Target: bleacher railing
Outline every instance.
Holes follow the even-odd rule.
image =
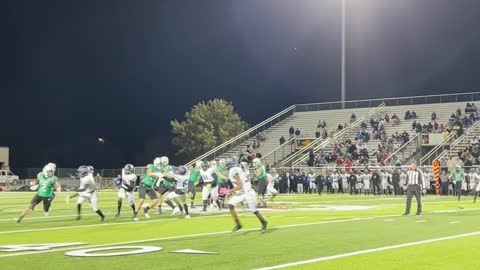
[[[472,139],[475,133],[473,132],[479,132],[480,130],[480,121],[477,121],[473,126],[468,129],[465,133],[452,143],[448,149],[446,149],[440,154],[435,159],[439,159],[443,158],[453,151],[458,151],[460,143],[464,142],[466,140]]]
[[[443,142],[437,145],[430,151],[420,160],[420,164],[425,165],[430,164],[436,159],[438,159],[444,154],[445,150],[449,150],[454,148],[461,142],[466,138],[467,138],[470,133],[480,128],[480,121],[477,121],[474,125],[469,128],[463,135],[455,139],[456,133],[454,132],[450,133],[444,140]]]
[[[302,162],[306,160],[309,156],[308,152],[311,148],[315,152],[328,146],[329,144],[334,143],[341,139],[346,135],[350,135],[354,128],[358,127],[363,122],[367,120],[378,111],[385,106],[383,103],[377,107],[371,110],[365,115],[361,117],[354,122],[347,128],[343,129],[342,131],[338,132],[334,135],[334,138],[326,140],[319,144],[312,144],[305,148],[309,148],[301,150],[305,150],[291,159],[293,160],[291,163],[292,166],[298,166]],[[287,162],[282,162],[283,165],[287,165]]]
[[[198,160],[210,160],[218,157],[253,137],[255,135],[284,120],[292,115],[296,112],[301,112],[327,110],[333,110],[342,109],[342,102],[326,102],[320,103],[299,104],[291,106],[258,124],[253,127],[216,147],[202,155],[185,164],[189,166]],[[393,98],[387,98],[360,100],[348,101],[344,102],[346,109],[377,107],[382,103],[386,106],[395,106],[440,103],[457,102],[467,102],[480,100],[480,92],[472,92],[470,93],[431,95]]]
[[[385,98],[361,100],[349,101],[345,102],[345,109],[363,108],[370,107],[376,107],[383,103],[387,106],[397,106],[416,105],[425,104],[442,103],[480,101],[480,92],[471,92],[469,93],[448,94],[416,96],[393,98]],[[324,110],[331,110],[342,109],[342,101],[337,102],[313,103],[295,105],[295,112],[317,111]]]
[[[279,146],[270,152],[262,156],[262,160],[268,164],[272,166],[273,166],[278,162],[282,160],[289,155],[294,152],[296,148],[295,143],[295,138],[291,138],[283,144]]]
[[[202,155],[192,160],[185,165],[189,166],[193,165],[196,161],[201,160],[211,160],[216,158],[237,146],[243,143],[247,140],[261,132],[284,120],[294,114],[295,110],[295,105],[293,105],[280,112],[256,125],[227,141],[223,143]]]
[[[443,142],[437,145],[419,160],[421,165],[430,164],[436,159],[438,154],[443,152],[446,148],[450,146],[450,144],[454,142],[456,134],[457,133],[451,132],[448,136],[444,138]]]
[[[385,164],[388,164],[394,157],[398,163],[404,164],[406,160],[412,157],[412,155],[413,155],[421,149],[421,133],[417,133],[407,142],[405,143],[387,157],[384,161]]]

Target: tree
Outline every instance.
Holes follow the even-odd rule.
[[[193,158],[206,152],[244,131],[248,126],[235,111],[232,103],[222,99],[213,99],[205,103],[203,101],[193,106],[190,112],[186,112],[184,121],[180,122],[173,120],[171,122],[173,137],[172,143],[178,147],[178,154],[182,155],[188,158]]]

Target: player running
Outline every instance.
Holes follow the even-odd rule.
[[[139,220],[137,216],[139,211],[143,204],[147,195],[152,201],[148,206],[143,209],[146,218],[150,218],[149,213],[148,215],[148,210],[155,207],[159,203],[159,199],[157,194],[154,188],[155,182],[164,177],[161,171],[162,168],[161,163],[161,159],[157,157],[154,159],[153,164],[147,164],[147,172],[143,178],[139,186],[139,200],[134,212],[132,220],[137,221]]]
[[[121,210],[122,204],[122,200],[126,198],[128,203],[131,207],[134,213],[135,212],[134,197],[134,191],[136,184],[137,176],[134,172],[134,166],[131,164],[126,164],[122,171],[122,175],[116,178],[116,183],[119,188],[118,195],[118,199],[117,212],[116,217],[120,217]]]
[[[272,196],[270,200],[273,200],[278,193],[274,186],[277,181],[279,177],[279,174],[277,173],[275,168],[272,168],[267,174],[266,176],[268,181],[267,189],[267,193],[266,197]],[[266,208],[266,204],[265,202],[265,206]]]
[[[173,167],[174,178],[176,183],[174,192],[173,190],[166,196],[165,201],[172,209],[172,215],[175,215],[181,212],[179,207],[175,207],[172,202],[172,200],[176,200],[180,199],[183,205],[185,212],[185,219],[189,219],[190,217],[188,209],[188,205],[186,201],[186,194],[188,190],[188,184],[190,181],[190,176],[185,166]]]
[[[98,204],[95,179],[94,180],[93,174],[91,174],[88,166],[82,165],[77,170],[77,175],[80,179],[80,184],[76,191],[78,192],[77,207],[77,216],[76,220],[81,220],[81,207],[84,202],[87,201],[89,202],[92,209],[95,212],[100,216],[102,223],[106,218],[100,209],[98,209]]]
[[[17,219],[17,223],[20,223],[23,219],[35,206],[41,202],[43,202],[44,212],[45,216],[48,216],[51,203],[53,199],[53,187],[59,192],[61,191],[61,186],[58,182],[58,179],[54,175],[55,171],[55,167],[50,163],[43,168],[42,172],[38,173],[35,183],[38,184],[38,189],[37,193],[27,207],[21,214]]]
[[[229,179],[234,187],[229,191],[234,194],[228,203],[228,207],[231,215],[235,223],[235,226],[232,231],[234,232],[240,230],[242,226],[239,220],[235,207],[238,204],[246,201],[248,209],[253,212],[261,223],[261,232],[265,234],[267,227],[268,223],[257,209],[256,206],[256,196],[255,192],[252,188],[251,183],[245,175],[242,169],[236,163],[232,161],[227,164],[227,168],[229,169]]]

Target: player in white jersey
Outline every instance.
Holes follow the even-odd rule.
[[[279,177],[279,176],[276,171],[277,170],[273,168],[269,170],[269,171],[266,175],[268,183],[267,186],[267,195],[266,193],[267,198],[272,195],[271,200],[273,200],[278,193],[274,186],[277,181]]]
[[[173,167],[174,178],[176,182],[175,185],[175,190],[170,192],[166,197],[165,201],[172,209],[172,215],[175,215],[181,212],[180,208],[173,205],[172,200],[180,200],[183,205],[185,212],[185,218],[189,219],[190,217],[188,209],[188,205],[186,199],[186,194],[188,190],[188,186],[190,175],[185,166]]]
[[[479,195],[480,191],[480,178],[479,169],[476,169],[473,174],[473,180],[471,177],[470,181],[473,182],[474,182],[475,186],[473,189],[474,191],[474,203],[476,203],[477,196]]]
[[[364,180],[366,176],[365,172],[363,172],[358,176],[358,180],[356,184],[356,188],[357,194],[362,194],[363,192],[363,186]]]
[[[383,189],[383,194],[385,195],[387,194],[388,186],[389,176],[387,171],[382,171],[384,172],[380,172],[381,181],[382,191]]]
[[[262,224],[261,231],[263,233],[265,233],[268,223],[257,209],[256,206],[257,205],[255,192],[252,188],[251,182],[246,176],[242,168],[238,167],[238,165],[234,161],[228,162],[227,167],[229,170],[229,179],[234,187],[230,191],[233,195],[228,203],[228,207],[231,215],[235,223],[235,227],[233,228],[233,232],[240,230],[242,227],[235,209],[235,206],[242,202],[246,201],[248,209],[254,213]]]
[[[315,195],[317,192],[317,186],[315,180],[316,180],[316,176],[314,172],[310,171],[310,172],[307,176],[309,179],[309,192],[312,193],[312,191]]]
[[[336,189],[337,190],[339,194],[340,193],[339,188],[339,182],[338,184],[340,177],[340,175],[336,172],[338,171],[334,171],[331,176],[332,180],[332,190],[333,188],[332,193],[334,194]]]
[[[341,184],[339,182],[339,189],[341,185],[341,189],[342,194],[346,191],[348,190],[348,180],[349,174],[345,173],[347,172],[342,171],[339,181],[341,181]]]
[[[476,181],[476,175],[475,177],[476,172],[473,168],[472,170],[471,168],[470,173],[468,173],[469,178],[468,189],[469,193],[473,192],[474,194]]]
[[[215,204],[218,199],[218,187],[216,181],[214,177],[215,170],[215,166],[210,165],[207,161],[202,163],[202,167],[200,170],[201,179],[203,187],[202,189],[202,193],[203,207],[202,211],[206,213],[207,209],[209,197],[211,197],[211,198]]]
[[[89,173],[89,168],[86,166],[80,166],[77,170],[77,175],[80,179],[80,186],[75,190],[78,192],[77,209],[77,220],[81,220],[81,207],[84,202],[87,201],[89,202],[91,207],[101,218],[102,223],[105,219],[105,217],[101,210],[98,209],[97,202],[96,186],[95,181],[92,174]]]
[[[402,169],[400,176],[400,184],[399,182],[400,187],[400,191],[403,196],[403,194],[406,189],[407,183],[407,174]]]
[[[370,186],[371,182],[372,175],[369,170],[367,172],[364,177],[363,184],[364,194],[366,195],[370,195],[371,185]]]
[[[120,214],[122,205],[122,201],[126,198],[128,203],[135,213],[134,196],[134,191],[136,184],[137,176],[134,172],[134,166],[131,164],[126,164],[122,171],[122,175],[116,178],[115,182],[119,189],[118,194],[117,208],[117,212],[116,217],[120,217]]]

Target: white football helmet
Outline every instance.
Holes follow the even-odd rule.
[[[163,156],[161,157],[160,158],[160,162],[161,166],[167,166],[169,164],[169,160],[168,157],[164,156]]]
[[[43,169],[42,171],[44,176],[48,178],[54,176],[55,171],[55,167],[50,164],[47,164]]]
[[[47,165],[53,166],[52,167],[54,170],[55,173],[56,169],[56,164],[54,163],[48,163]]]
[[[154,159],[153,164],[157,169],[161,168],[161,158],[158,157]]]
[[[223,159],[220,159],[218,163],[221,167],[225,168],[227,163],[225,159],[221,158]]]
[[[198,161],[196,161],[195,166],[195,168],[201,168],[202,167],[202,163],[204,163],[200,160]]]
[[[256,159],[253,159],[252,163],[254,167],[258,167],[260,163],[261,162],[259,158],[254,158]]]
[[[217,166],[217,162],[214,160],[213,160],[209,162],[210,166],[215,167]]]
[[[91,175],[93,175],[94,171],[94,167],[90,165],[88,167],[88,173]]]

